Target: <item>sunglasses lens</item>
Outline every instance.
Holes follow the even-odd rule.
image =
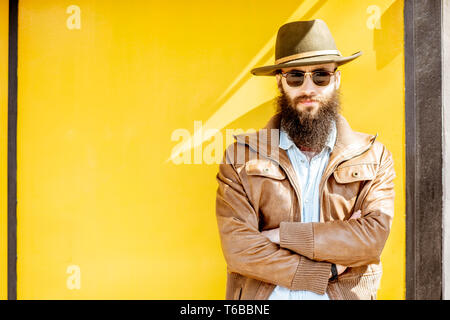
[[[294,72],[296,73],[288,73],[286,76],[286,80],[287,84],[291,87],[297,87],[302,85],[304,81],[304,73],[298,72]]]
[[[329,84],[330,82],[331,74],[325,71],[318,71],[313,73],[313,77],[312,78],[315,84],[319,86],[325,86]]]
[[[291,87],[297,87],[301,86],[304,82],[305,78],[305,73],[301,72],[288,72],[286,75],[286,80],[287,84]],[[312,79],[314,83],[318,86],[326,86],[330,83],[331,75],[333,74],[326,71],[315,71],[314,73],[313,71]]]

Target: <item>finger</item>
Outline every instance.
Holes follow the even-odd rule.
[[[354,212],[352,216],[351,215],[350,219],[356,219],[361,217],[361,210],[357,210],[359,211]]]
[[[347,267],[345,266],[339,266],[338,269],[338,275],[342,275],[341,274],[346,271]]]
[[[361,213],[362,212],[358,211],[356,212],[352,215],[352,219],[356,219],[361,217]]]

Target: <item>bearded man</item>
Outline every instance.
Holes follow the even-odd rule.
[[[216,202],[216,214],[222,248],[227,265],[226,299],[376,299],[382,272],[380,257],[389,234],[394,213],[394,171],[392,155],[383,144],[375,140],[377,136],[353,131],[340,112],[339,90],[341,74],[337,67],[360,57],[361,51],[349,57],[342,57],[325,22],[318,19],[310,21],[298,21],[285,24],[278,30],[274,65],[255,68],[251,71],[254,75],[275,76],[280,93],[277,112],[262,130],[254,133],[235,135],[236,142],[228,146],[216,177],[218,182]]]

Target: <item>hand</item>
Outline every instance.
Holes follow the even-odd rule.
[[[336,264],[336,267],[338,275],[341,275],[347,268],[348,267],[344,266]],[[332,276],[332,272],[330,270],[329,276],[329,280]]]
[[[338,275],[342,274],[347,268],[348,267],[344,266],[336,264],[337,271]],[[360,218],[361,216],[361,210],[357,210],[359,211],[354,212],[350,218],[349,219],[349,220],[354,219]],[[330,274],[329,278],[333,277],[332,276],[332,274],[330,270]]]
[[[341,275],[347,268],[346,266],[338,265],[336,265],[338,275]]]
[[[350,218],[349,219],[349,220],[354,219],[360,218],[361,216],[361,210],[357,210],[359,211],[354,212]]]
[[[344,266],[336,264],[336,267],[338,275],[342,274],[347,268],[348,267]],[[329,276],[329,280],[332,276],[332,274],[330,270]]]
[[[280,234],[279,229],[281,228],[277,228],[268,230],[260,232],[265,236],[271,241],[277,244],[280,244]]]

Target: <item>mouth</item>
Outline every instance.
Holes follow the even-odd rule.
[[[314,100],[302,100],[300,101],[299,102],[299,103],[307,106],[316,104],[318,102]]]

